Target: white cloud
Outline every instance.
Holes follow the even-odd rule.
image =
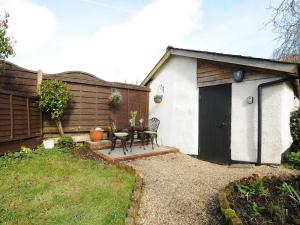
[[[87,39],[68,43],[65,47],[60,60],[60,68],[79,69],[99,74],[102,79],[135,82],[137,78],[141,81],[161,55],[168,44],[180,45],[186,35],[197,29],[199,16],[199,1],[195,0],[156,0],[146,6],[132,18],[129,22],[112,26],[104,27]]]
[[[54,32],[58,26],[58,24],[54,15],[47,7],[39,5],[29,0],[0,0],[0,15],[7,11],[10,15],[9,20],[9,34],[12,35],[17,42],[15,45],[15,50],[17,54],[25,54],[44,43],[48,40]]]
[[[267,9],[270,5],[270,1],[254,0],[247,0],[235,5],[229,10],[216,17],[218,17],[214,22],[209,23],[210,15],[204,15],[205,19],[206,19],[205,24],[209,24],[210,26],[205,26],[203,30],[194,35],[198,39],[195,41],[191,41],[185,44],[185,46],[203,50],[246,55],[269,58],[271,56],[273,51],[278,44],[275,40],[275,36],[271,25],[266,26],[266,23],[271,19],[272,11]],[[273,0],[272,3],[276,4],[279,0]]]

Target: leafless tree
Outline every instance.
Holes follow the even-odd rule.
[[[277,6],[272,6],[269,8],[273,11],[273,15],[271,21],[273,25],[274,30],[277,34],[280,45],[273,53],[273,57],[279,59],[286,61],[296,61],[300,62],[300,0],[284,0]]]

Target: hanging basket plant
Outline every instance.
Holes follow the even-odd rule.
[[[115,91],[110,95],[109,100],[109,105],[113,107],[115,107],[121,104],[123,98],[120,92],[119,91]]]
[[[164,96],[160,95],[155,95],[154,98],[154,102],[158,104],[162,102],[162,97]]]

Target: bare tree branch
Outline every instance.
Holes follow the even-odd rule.
[[[290,58],[294,60],[300,58],[300,4],[300,0],[283,0],[277,7],[271,6],[270,8],[273,12],[271,22],[273,26],[274,30],[277,34],[277,38],[281,44],[273,53],[273,57],[278,59],[282,59],[286,60]]]

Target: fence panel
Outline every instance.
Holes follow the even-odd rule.
[[[35,102],[35,96],[41,80],[57,79],[67,83],[74,96],[72,103],[67,108],[62,120],[62,124],[65,132],[70,133],[89,132],[89,130],[98,126],[107,128],[109,124],[110,118],[115,121],[118,129],[129,126],[129,119],[130,111],[138,111],[137,119],[144,118],[146,121],[148,117],[148,107],[149,89],[141,86],[114,82],[108,82],[86,72],[75,71],[52,74],[43,74],[42,71],[31,71],[8,62],[0,61],[4,68],[0,73],[0,144],[0,154],[1,152],[1,147],[5,142],[20,141],[33,137],[38,137],[44,134],[52,134],[57,135],[58,131],[53,121],[46,115],[42,116]],[[120,106],[115,109],[109,106],[109,96],[115,88],[123,94],[123,101]]]
[[[67,83],[73,95],[72,103],[68,106],[62,119],[63,130],[67,133],[73,133],[88,132],[93,128],[97,127],[108,128],[110,119],[114,120],[118,129],[121,129],[129,126],[129,119],[130,111],[137,111],[137,121],[141,118],[148,120],[148,101],[149,89],[135,85],[124,84],[120,83],[108,82],[95,77],[86,73],[74,71],[51,75],[45,75],[43,79],[57,79]],[[53,120],[50,119],[49,116],[44,114],[43,118],[43,134],[57,134],[57,129]],[[109,107],[109,96],[115,88],[123,95],[123,100],[119,107],[113,108]]]
[[[42,136],[42,124],[42,116],[37,106],[35,98],[21,94],[2,90],[0,90],[0,143],[25,139]]]

